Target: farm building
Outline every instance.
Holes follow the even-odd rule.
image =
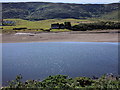
[[[59,29],[59,23],[55,23],[57,24],[51,24],[51,29]]]
[[[57,23],[53,24],[51,24],[51,29],[70,29],[71,27],[71,23],[69,22],[64,22],[64,25],[63,23],[61,24]]]
[[[63,24],[59,24],[59,28],[61,29],[65,29],[65,25]]]
[[[10,21],[6,20],[7,21],[2,21],[2,26],[11,26],[15,25],[15,22],[14,21]]]
[[[63,24],[55,23],[57,24],[51,24],[51,29],[65,29],[65,25]]]

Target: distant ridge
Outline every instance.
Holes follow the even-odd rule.
[[[78,19],[95,18],[102,17],[104,15],[108,13],[112,13],[114,10],[114,12],[120,9],[119,8],[118,6],[120,3],[104,4],[82,4],[66,3],[57,3],[41,2],[15,2],[13,3],[2,3],[3,7],[3,19],[10,18],[17,18],[31,20],[35,20],[52,19],[60,19],[71,18]]]
[[[104,2],[99,1],[101,2],[94,2],[96,1],[92,2],[86,1],[88,2],[83,1],[85,2],[51,2],[54,3],[67,3],[80,4],[109,4],[116,3],[120,3],[120,1],[108,2],[104,1]],[[34,1],[29,1],[32,2],[36,2]],[[42,2],[41,0],[40,2]],[[45,2],[44,0],[43,2]],[[48,1],[47,0],[47,2],[48,2]]]

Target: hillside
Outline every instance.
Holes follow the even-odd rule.
[[[31,20],[35,20],[52,19],[60,18],[62,19],[69,18],[80,19],[91,18],[102,17],[102,15],[104,15],[108,13],[112,13],[114,10],[114,12],[118,10],[118,3],[110,4],[76,4],[60,3],[52,3],[36,2],[25,2],[27,3],[22,2],[20,3],[3,3],[3,19],[13,18],[17,18]]]
[[[101,16],[100,19],[107,20],[120,20],[119,16],[120,10],[117,10],[110,12]]]

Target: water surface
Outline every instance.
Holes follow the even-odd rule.
[[[40,42],[42,43],[4,43],[3,46],[3,82],[14,79],[16,75],[21,74],[22,74],[24,78],[23,77],[24,80],[29,79],[42,79],[50,75],[54,75],[58,74],[69,75],[70,77],[85,76],[92,77],[93,75],[98,76],[100,76],[106,73],[109,73],[118,74],[118,43],[110,43],[98,42],[100,43],[92,42],[48,42],[44,43]]]

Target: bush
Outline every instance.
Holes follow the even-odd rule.
[[[58,88],[56,89],[64,90],[71,89],[71,90],[79,88],[88,89],[92,88],[92,90],[95,89],[105,90],[106,88],[106,90],[110,89],[119,90],[120,84],[120,78],[118,77],[109,76],[105,75],[100,78],[96,79],[92,79],[87,77],[77,77],[73,79],[74,78],[68,78],[68,76],[64,75],[60,75],[50,76],[45,79],[41,81],[37,80],[28,80],[24,82],[21,81],[22,77],[21,75],[18,75],[15,80],[10,81],[8,82],[8,86],[6,86],[1,89],[6,90],[8,89],[9,90],[13,88],[17,89],[18,90],[20,88],[25,88],[23,89],[31,88],[36,89],[41,88],[46,90],[46,89],[48,90],[48,88],[53,89],[51,90]]]
[[[98,22],[96,23],[89,23],[85,24],[84,22],[84,24],[80,24],[78,25],[72,26],[72,30],[77,31],[84,31],[88,30],[101,29],[120,29],[120,22]]]
[[[75,80],[77,84],[77,86],[85,87],[86,86],[91,86],[93,82],[94,83],[95,82],[91,79],[86,77],[78,77],[76,78],[75,79]]]

